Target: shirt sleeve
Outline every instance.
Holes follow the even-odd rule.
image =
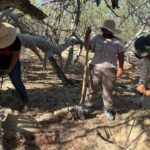
[[[12,43],[14,44],[11,44],[8,48],[12,51],[20,51],[21,49],[21,42],[19,38],[20,37],[16,37],[16,40]]]
[[[118,41],[117,49],[117,53],[121,53],[125,51],[125,48],[122,42]]]

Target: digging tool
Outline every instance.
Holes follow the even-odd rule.
[[[85,39],[84,43],[86,51],[86,55],[84,69],[83,79],[82,84],[81,99],[79,105],[83,106],[84,104],[86,92],[86,85],[88,74],[88,55],[90,43],[90,37],[91,29],[92,28],[88,27],[85,35]]]
[[[75,109],[79,118],[79,119],[84,120],[85,118],[85,114],[89,112],[87,111],[89,110],[85,109],[84,103],[85,104],[86,88],[86,84],[88,75],[87,71],[88,73],[88,54],[90,47],[90,37],[91,29],[89,26],[86,31],[85,37],[84,39],[84,43],[86,51],[86,56],[85,60],[84,71],[82,83],[81,99],[79,105],[80,106],[76,106]]]

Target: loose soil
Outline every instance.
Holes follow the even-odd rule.
[[[75,149],[84,150],[134,150],[149,150],[150,144],[150,98],[145,96],[141,106],[139,104],[143,97],[136,92],[135,89],[138,82],[141,63],[134,61],[130,64],[126,62],[125,65],[125,70],[122,79],[118,79],[114,91],[114,95],[115,103],[118,109],[116,119],[112,121],[107,120],[100,106],[87,120],[79,120],[70,113],[69,109],[74,106],[78,105],[81,95],[83,68],[85,53],[83,52],[78,62],[75,66],[71,63],[68,73],[66,73],[67,77],[74,80],[79,80],[78,84],[64,86],[58,78],[50,64],[47,65],[47,70],[44,71],[42,64],[30,50],[26,50],[22,55],[21,59],[23,67],[22,70],[23,80],[27,89],[29,97],[30,111],[26,113],[19,113],[14,110],[17,110],[20,102],[17,94],[10,82],[7,76],[4,77],[4,81],[2,95],[2,105],[8,108],[8,107],[12,109],[7,115],[7,117],[3,123],[4,133],[4,141],[3,141],[5,150],[77,150]],[[65,62],[67,50],[63,55]],[[93,57],[91,53],[89,57]],[[98,98],[99,102],[102,98]],[[150,87],[150,84],[146,86]]]

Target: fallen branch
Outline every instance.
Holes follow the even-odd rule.
[[[69,39],[63,43],[61,44],[53,44],[49,42],[44,38],[43,37],[33,36],[25,34],[18,34],[18,35],[21,40],[23,46],[30,49],[36,53],[40,57],[38,50],[39,48],[44,54],[45,52],[45,56],[44,63],[46,68],[46,60],[48,56],[49,61],[53,67],[56,72],[57,76],[61,79],[63,84],[72,84],[71,80],[66,77],[62,69],[61,68],[57,63],[54,57],[54,54],[61,54],[62,51],[66,50],[66,48],[72,45],[78,44],[78,41],[75,39]]]
[[[101,132],[97,130],[99,129],[96,129],[97,134],[100,138],[101,136],[101,139],[109,143],[114,144],[116,144],[112,141],[111,141],[101,135],[103,134],[99,133]]]

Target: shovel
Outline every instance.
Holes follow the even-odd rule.
[[[85,34],[84,43],[85,48],[86,52],[85,62],[84,67],[84,72],[83,76],[82,85],[81,97],[79,105],[75,107],[75,111],[76,111],[79,118],[79,119],[84,120],[85,118],[85,114],[88,114],[88,110],[86,109],[85,108],[85,102],[86,90],[86,86],[88,74],[88,54],[90,47],[90,37],[91,29],[92,28],[88,27]]]

